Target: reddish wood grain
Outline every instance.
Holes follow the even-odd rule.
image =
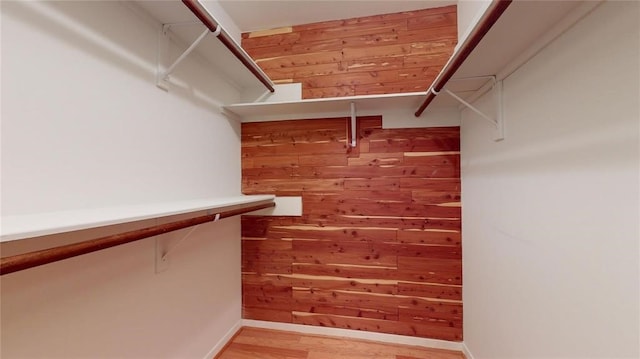
[[[453,52],[457,39],[456,6],[445,7],[323,22],[296,26],[265,32],[245,33],[242,37],[242,45],[264,71],[275,81],[302,83],[302,98],[340,97],[361,94],[376,94],[425,91]]]
[[[350,291],[385,294],[398,294],[399,285],[393,280],[374,280],[352,279],[335,276],[329,276],[325,277],[297,275],[294,274],[291,278],[291,286],[299,288],[316,289]],[[417,290],[423,288],[421,287],[416,287],[415,293],[424,293]],[[405,287],[405,292],[409,293],[408,289],[412,289],[412,287]]]
[[[462,305],[458,303],[431,301],[417,301],[406,296],[405,302],[409,302],[412,304],[405,306],[402,303],[398,309],[401,321],[407,321],[424,322],[426,318],[428,324],[432,324],[431,320],[445,321],[445,326],[456,327],[461,327],[462,323]]]
[[[375,232],[395,232],[395,239],[408,243],[439,244],[447,244],[447,241],[459,240],[460,224],[460,219],[456,218],[450,219],[437,219],[426,217],[383,215],[385,216],[351,215],[336,214],[332,215],[318,215],[308,214],[304,216],[306,222],[320,227],[333,226],[341,226],[349,228],[353,227],[351,232],[354,237],[357,236],[361,241],[363,236],[371,236],[373,240],[378,239],[389,238],[389,234],[380,235],[376,235]]]
[[[290,311],[292,306],[292,298],[288,296],[254,295],[243,294],[243,306],[246,308],[259,308],[275,310],[282,311]]]
[[[324,304],[327,306],[344,307],[359,309],[368,309],[376,311],[381,314],[396,316],[397,321],[398,306],[395,300],[396,296],[376,293],[330,290],[295,289],[293,292],[293,299],[295,302],[314,305],[315,303]]]
[[[302,99],[319,98],[342,97],[349,96],[355,96],[356,92],[355,86],[348,85],[346,86],[331,87],[317,88],[302,88]]]
[[[404,68],[404,57],[382,57],[374,58],[376,57],[369,58],[363,57],[356,59],[348,61],[343,61],[343,65],[349,73],[367,71],[390,70],[396,69],[400,69]]]
[[[347,118],[249,123],[242,124],[242,160],[243,192],[247,194],[271,193],[302,196],[303,215],[299,217],[274,217],[246,216],[242,218],[243,318],[357,329],[458,341],[462,339],[462,291],[459,129],[454,127],[421,129],[382,129],[380,116],[358,118],[357,134],[360,139],[358,151],[349,152],[342,141],[346,139]]]
[[[289,323],[293,323],[292,314],[291,310],[276,310],[265,308],[259,308],[253,307],[243,306],[242,310],[242,314],[243,318],[248,318],[256,320],[271,321],[276,322]]]
[[[448,13],[426,14],[419,16],[414,16],[408,19],[407,26],[408,29],[415,29],[434,28],[446,26],[451,26],[452,24],[456,24],[456,14],[452,12],[446,12]]]
[[[293,263],[337,264],[380,266],[397,266],[397,254],[388,250],[384,247],[378,245],[374,242],[358,241],[353,241],[309,240],[293,240]]]
[[[328,51],[324,52],[310,53],[298,54],[294,54],[282,56],[276,56],[254,60],[260,67],[267,72],[273,69],[281,69],[291,67],[314,65],[337,63],[341,62],[343,59],[341,51]]]
[[[392,280],[398,280],[397,275],[397,267],[367,266],[349,266],[330,264],[329,265],[321,264],[300,263],[292,265],[292,269],[295,274],[299,274],[324,277],[325,276],[337,276],[345,278],[354,279]]]
[[[452,229],[435,229],[431,228],[427,229],[417,229],[399,230],[397,233],[397,240],[401,243],[413,243],[437,245],[460,245],[461,241],[460,225],[460,221],[455,221],[452,226]]]
[[[381,178],[363,177],[361,178],[357,178],[345,179],[344,184],[344,188],[347,190],[375,190],[396,191],[400,189],[400,185],[401,179],[397,178]]]
[[[462,336],[460,328],[437,326],[428,324],[413,322],[407,323],[407,322],[366,318],[350,317],[334,315],[308,313],[302,312],[293,312],[292,319],[292,323],[322,326],[335,327],[339,328],[370,331],[412,336],[425,337],[430,337],[435,339],[439,339],[455,341],[462,341]]]
[[[300,38],[300,32],[290,32],[286,33],[274,34],[269,36],[251,37],[247,37],[242,39],[242,43],[245,48],[251,48],[270,47],[277,46],[290,45],[296,43]]]
[[[355,95],[373,95],[393,93],[422,92],[427,91],[435,76],[433,73],[428,73],[429,76],[419,80],[410,81],[378,83],[359,85],[355,90]]]
[[[405,178],[399,178],[399,186],[405,189],[412,189],[420,191],[450,192],[454,192],[459,193],[461,189],[460,184],[460,178]]]
[[[462,293],[461,286],[447,285],[439,285],[420,283],[399,282],[397,286],[398,294],[423,298],[431,298],[455,300],[462,301]]]
[[[290,298],[292,291],[292,280],[284,275],[261,275],[256,273],[244,272],[242,275],[242,291],[243,295],[262,296],[277,296]]]
[[[324,299],[323,297],[315,296],[308,299],[301,298],[297,299],[293,305],[294,312],[324,314],[335,315],[344,317],[367,318],[389,321],[398,321],[398,316],[397,312],[387,312],[377,309],[359,307],[352,305],[342,306],[344,305],[333,305],[319,304],[318,301]]]

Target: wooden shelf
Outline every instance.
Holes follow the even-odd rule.
[[[560,1],[514,1],[455,73],[446,87],[465,99],[472,98],[489,80],[487,76],[506,76],[515,68],[526,61],[539,45],[538,41],[553,39],[547,32],[560,31],[553,28],[581,4],[580,2]],[[368,115],[392,108],[403,109],[414,112],[428,93],[424,92],[313,99],[296,101],[249,103],[226,105],[224,109],[237,115],[244,121],[265,121],[279,119],[308,118],[312,116],[320,117],[324,115],[348,116],[350,103],[355,102],[358,114]],[[460,103],[445,94],[441,94],[430,104],[429,109],[456,108]]]
[[[0,241],[4,242],[53,234],[137,221],[208,210],[217,211],[234,207],[247,207],[259,204],[273,202],[275,197],[271,195],[252,195],[250,196],[239,196],[147,204],[141,205],[119,206],[89,209],[64,211],[12,216],[3,216],[1,220],[1,230]]]

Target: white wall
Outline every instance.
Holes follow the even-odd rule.
[[[76,4],[51,2],[27,4],[3,2],[2,63],[2,143],[3,211],[5,215],[130,203],[152,202],[236,193],[240,191],[239,155],[238,124],[219,115],[214,103],[234,99],[238,94],[192,57],[179,66],[172,77],[177,84],[167,93],[155,88],[156,28],[121,4],[109,2],[80,2]]]
[[[491,0],[461,0],[457,2],[457,18],[458,40],[458,44],[461,44],[467,36],[471,26],[476,24],[478,19],[491,3]]]
[[[242,32],[233,20],[224,9],[222,5],[220,0],[201,0],[202,3],[207,9],[214,17],[225,30],[232,39],[239,45],[241,44],[241,36]]]
[[[464,303],[464,341],[474,358],[640,358],[639,337],[639,216],[639,117],[640,11],[638,2],[606,2],[504,81],[504,107],[507,130],[504,142],[494,143],[486,123],[465,110],[462,125],[462,164]]]
[[[240,194],[240,124],[221,116],[217,104],[237,100],[240,95],[195,54],[189,57],[172,76],[173,85],[169,94],[155,87],[155,68],[158,24],[123,2],[2,2],[2,215],[224,196]],[[5,276],[1,280],[2,289],[1,357],[107,357],[116,358],[203,357],[240,319],[240,224],[237,218],[201,226],[174,253],[169,271],[154,275],[154,238]],[[42,240],[3,244],[3,253],[44,247],[60,238],[47,237]],[[129,227],[82,232],[77,237],[90,237]],[[177,240],[185,232],[166,235]],[[174,45],[174,56],[185,47]]]

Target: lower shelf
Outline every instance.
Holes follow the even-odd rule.
[[[41,236],[111,225],[200,211],[218,211],[229,207],[259,204],[273,202],[275,196],[269,195],[253,195],[251,196],[235,196],[183,201],[168,202],[139,205],[120,206],[31,214],[27,215],[3,216],[1,220],[1,242],[11,241]]]

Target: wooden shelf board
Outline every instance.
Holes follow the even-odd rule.
[[[60,233],[143,220],[207,210],[219,210],[230,207],[243,206],[272,202],[276,196],[268,195],[247,195],[227,197],[134,205],[106,207],[100,208],[41,213],[25,215],[3,216],[1,220],[1,230],[0,241],[4,242]]]

